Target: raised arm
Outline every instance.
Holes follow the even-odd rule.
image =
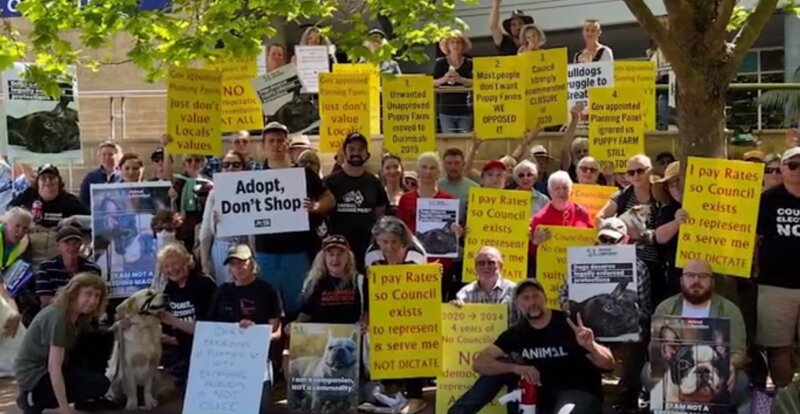
[[[573,162],[571,147],[584,107],[583,105],[577,104],[571,108],[570,113],[571,117],[570,122],[561,140],[560,163],[560,169],[566,171],[569,169]]]
[[[502,29],[500,25],[500,7],[503,0],[493,0],[489,16],[489,24],[490,32],[493,42],[497,48],[502,44],[503,36]]]

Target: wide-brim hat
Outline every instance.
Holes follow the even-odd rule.
[[[447,46],[447,40],[454,38],[458,38],[463,42],[464,46],[463,54],[467,54],[471,51],[472,47],[472,43],[470,39],[462,32],[458,30],[453,30],[452,32],[443,38],[441,40],[439,44],[440,49],[444,55],[449,55],[449,50]]]
[[[680,173],[680,161],[674,161],[665,168],[664,176],[654,181],[652,185],[652,193],[654,198],[659,202],[665,203],[667,202],[674,201],[666,188],[668,182],[673,179],[679,177]]]
[[[511,16],[502,22],[502,26],[504,30],[507,34],[511,35],[510,26],[511,22],[514,18],[518,18],[522,19],[524,23],[523,25],[534,24],[534,19],[523,11],[518,9],[511,12]]]

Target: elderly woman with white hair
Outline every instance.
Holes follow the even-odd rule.
[[[547,240],[550,236],[549,232],[538,227],[543,225],[552,226],[562,226],[580,228],[593,228],[591,217],[587,209],[569,200],[573,182],[566,171],[557,171],[548,177],[548,188],[551,201],[532,218],[530,226],[531,242],[529,250],[529,272],[528,277],[535,277],[535,267],[537,246]]]
[[[596,159],[590,156],[585,156],[579,160],[575,167],[575,172],[577,183],[581,184],[598,185],[613,185],[614,179],[613,173],[610,172],[610,169],[601,172],[601,168]]]
[[[531,215],[533,216],[551,201],[548,197],[534,188],[534,184],[538,181],[538,169],[536,164],[529,160],[523,160],[513,168],[512,173],[513,180],[515,181],[517,190],[527,191],[531,193]]]
[[[11,307],[18,311],[16,315],[9,317],[4,326],[0,326],[0,336],[14,337],[24,312],[17,297],[25,290],[26,285],[30,280],[33,273],[27,260],[27,256],[29,244],[28,232],[33,222],[33,217],[31,213],[20,207],[11,207],[2,217],[2,223],[0,227],[0,236],[2,240],[0,247],[0,271],[2,275],[0,279],[0,298],[6,300]],[[26,286],[32,287],[33,283]]]
[[[417,199],[455,199],[452,195],[439,189],[438,184],[442,169],[441,161],[438,155],[434,152],[425,152],[418,157],[416,167],[416,171],[418,178],[418,187],[403,194],[398,202],[396,216],[403,221],[414,234],[416,234],[416,223]]]

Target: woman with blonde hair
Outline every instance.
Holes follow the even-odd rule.
[[[605,45],[601,44],[599,40],[602,33],[599,21],[595,19],[587,19],[584,23],[582,31],[582,35],[586,46],[574,56],[574,63],[586,63],[604,61],[614,61],[612,49]]]
[[[436,59],[433,72],[434,85],[439,88],[456,87],[472,87],[473,67],[472,60],[465,55],[470,52],[472,45],[471,40],[461,32],[456,30],[442,40],[439,44],[444,56]],[[473,121],[470,94],[466,92],[446,93],[438,95],[437,99],[438,103],[439,122],[443,133],[465,132],[473,131]]]
[[[22,347],[16,362],[16,379],[20,390],[16,403],[24,413],[40,413],[45,409],[57,408],[61,414],[74,412],[69,404],[74,401],[76,410],[90,410],[107,404],[103,397],[107,391],[110,383],[103,373],[80,367],[73,362],[66,364],[68,354],[77,350],[76,341],[80,334],[86,331],[91,323],[99,318],[105,310],[107,299],[107,287],[102,278],[92,273],[80,273],[72,278],[57,294],[52,304],[44,308],[33,320],[23,340]],[[123,330],[127,327],[127,323],[121,323]]]
[[[322,34],[320,26],[311,26],[306,28],[302,35],[298,46],[326,46],[329,57],[329,65],[332,66],[338,62],[335,56],[336,48],[327,37]],[[296,64],[297,53],[295,53],[291,59],[292,64]]]
[[[520,31],[520,41],[519,39],[520,46],[517,54],[521,54],[525,52],[536,51],[540,50],[546,42],[546,37],[544,32],[539,27],[534,24],[526,24]]]
[[[163,286],[163,293],[168,296],[168,311],[164,311],[159,314],[163,326],[162,341],[163,350],[162,363],[166,371],[176,378],[176,386],[183,388],[187,379],[195,322],[207,315],[217,287],[213,279],[203,275],[195,265],[194,258],[182,243],[177,242],[166,245],[157,254],[157,275],[154,282],[156,288]]]

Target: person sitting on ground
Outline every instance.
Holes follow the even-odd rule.
[[[91,273],[101,276],[101,269],[97,264],[81,256],[80,249],[84,240],[81,230],[72,226],[62,226],[57,233],[58,255],[42,262],[35,276],[36,295],[42,308],[50,304],[59,289],[67,284],[75,275],[83,273]]]
[[[711,267],[707,262],[699,260],[692,260],[684,266],[680,281],[681,293],[667,299],[657,306],[653,316],[668,316],[690,318],[724,318],[730,320],[730,376],[726,380],[727,389],[731,394],[731,407],[736,409],[740,414],[749,413],[749,380],[744,370],[747,364],[746,331],[744,320],[740,310],[734,303],[714,292],[714,277]],[[648,363],[642,373],[642,382],[649,391],[654,387],[658,379],[653,377],[651,368]]]
[[[33,217],[28,210],[18,207],[12,207],[2,217],[2,225],[0,225],[0,238],[3,242],[0,246],[0,287],[12,307],[16,308],[18,314],[6,321],[5,329],[7,336],[14,337],[21,321],[27,327],[38,309],[35,305],[35,301],[31,281],[33,272],[31,268],[29,253],[29,240],[28,233],[33,221]]]
[[[473,364],[474,371],[482,376],[500,376],[502,382],[515,389],[520,378],[538,386],[537,412],[547,414],[563,413],[580,414],[595,414],[603,411],[603,393],[600,373],[614,368],[614,359],[610,349],[597,343],[592,330],[584,326],[580,314],[575,315],[576,321],[571,321],[564,312],[551,310],[546,307],[546,294],[542,285],[534,279],[526,279],[518,285],[515,294],[515,306],[523,316],[518,323],[510,327],[497,338],[494,343],[479,353]],[[490,401],[498,390],[494,387],[490,390],[469,390],[468,395],[480,395]],[[495,384],[479,380],[473,388],[481,384]]]
[[[24,414],[41,414],[43,410],[57,408],[60,414],[71,414],[75,412],[69,404],[74,401],[76,410],[90,411],[109,407],[110,403],[103,398],[111,384],[103,373],[78,365],[74,352],[84,352],[76,345],[77,339],[104,311],[107,298],[107,287],[102,278],[92,273],[83,273],[75,276],[56,296],[51,306],[46,307],[33,320],[24,338],[20,353],[16,361],[16,377],[19,390],[17,404]],[[123,330],[130,326],[130,320],[119,321]]]

